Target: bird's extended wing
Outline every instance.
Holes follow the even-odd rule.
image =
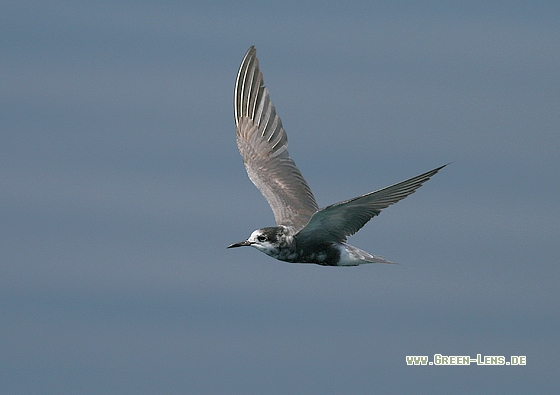
[[[422,184],[428,180],[446,165],[445,165],[396,184],[352,199],[331,205],[320,210],[314,215],[309,222],[295,237],[305,239],[318,239],[323,241],[344,242],[347,236],[353,235],[360,229],[373,217],[380,214],[381,210],[403,199],[416,191]]]
[[[241,64],[236,81],[234,99],[235,120],[237,129],[237,145],[244,162],[249,177],[268,202],[273,212],[277,224],[292,227],[297,231],[303,228],[318,209],[315,199],[308,185],[293,161],[289,156],[287,149],[288,141],[280,119],[270,98],[268,90],[264,85],[262,73],[260,72],[255,47],[250,47]]]

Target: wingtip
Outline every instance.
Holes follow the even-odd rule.
[[[449,162],[445,164],[427,172],[419,176],[428,175],[429,173],[429,177],[428,180],[430,178],[437,173],[442,169],[446,167],[447,166],[453,162]]]
[[[256,57],[256,49],[254,45],[250,46],[243,58],[238,71],[234,91],[234,119],[237,128],[238,126],[240,117],[243,110],[239,107],[242,101],[243,89],[243,81],[246,76],[245,74],[249,71],[252,63],[255,63],[254,68],[258,71],[258,61]]]
[[[247,51],[244,57],[244,60],[248,57],[252,55],[256,55],[256,47],[253,45],[251,45]]]
[[[434,175],[438,173],[438,172],[452,163],[454,162],[449,162],[432,170],[433,174],[429,176],[431,177],[430,178]]]

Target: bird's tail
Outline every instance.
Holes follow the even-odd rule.
[[[394,262],[388,261],[384,257],[371,254],[356,247],[344,243],[347,251],[351,257],[364,263],[379,263],[394,264]]]

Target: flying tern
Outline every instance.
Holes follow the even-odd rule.
[[[256,49],[252,45],[247,52],[240,66],[235,84],[234,105],[237,145],[249,177],[265,198],[273,211],[276,225],[255,230],[247,240],[229,245],[228,248],[250,246],[276,259],[294,263],[313,263],[326,266],[354,266],[367,263],[393,263],[380,256],[374,255],[346,243],[347,237],[353,235],[382,210],[410,195],[446,165],[441,166],[422,174],[379,190],[319,209],[313,194],[310,188],[288,153],[288,142],[286,133],[265,86],[256,55]]]

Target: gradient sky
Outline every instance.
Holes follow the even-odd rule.
[[[556,2],[525,1],[423,2],[249,2],[13,1],[0,5],[0,392],[4,394],[268,394],[473,393],[555,393],[560,386],[558,372],[560,313],[559,225],[560,167],[560,5]],[[247,177],[235,144],[232,91],[238,66],[249,46],[255,44],[265,81],[290,140],[290,153],[323,206],[368,192],[453,162],[413,195],[386,210],[350,239],[352,244],[400,264],[340,268],[279,262],[253,249],[226,250],[227,245],[247,238],[254,229],[275,224],[269,207]],[[526,355],[527,366],[406,367],[405,355]]]

